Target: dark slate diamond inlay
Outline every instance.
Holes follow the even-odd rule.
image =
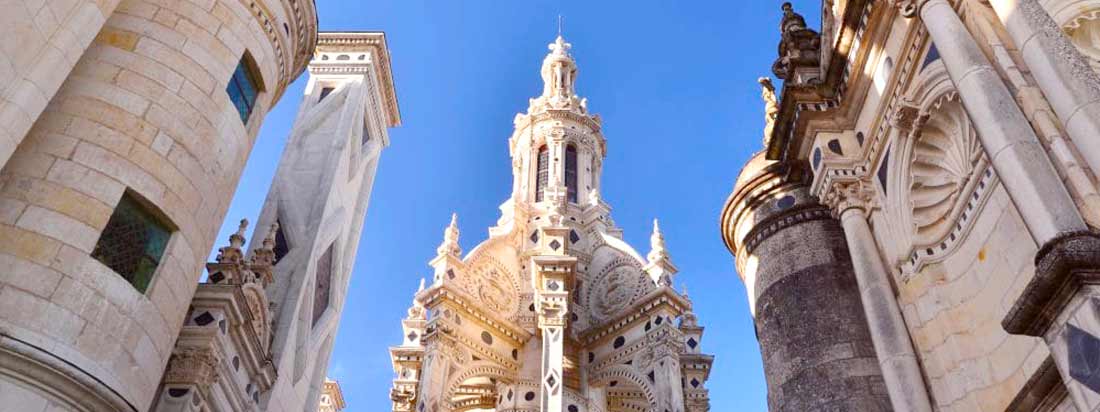
[[[416,332],[415,331],[411,331],[407,336],[408,340],[410,341],[414,341],[416,340],[418,336]]]
[[[552,375],[548,377],[546,381],[548,385],[552,388],[553,387],[555,387],[557,382],[555,378]]]
[[[552,250],[556,251],[561,247],[561,243],[557,240],[555,239],[548,245],[550,246]]]
[[[693,338],[689,338],[688,342],[687,340],[687,344],[691,349],[695,349],[698,344],[698,342]]]
[[[539,238],[537,229],[534,231],[533,231],[530,237],[530,239],[533,243],[537,243]]]
[[[1070,372],[1070,376],[1094,392],[1100,393],[1100,339],[1073,325],[1067,325],[1066,338],[1068,349]]]
[[[219,271],[214,273],[209,276],[209,281],[214,284],[221,283],[224,279],[225,281],[225,275],[221,272]]]
[[[570,233],[570,242],[575,243],[579,242],[580,241],[580,237],[575,230],[571,230]]]
[[[214,321],[216,319],[208,312],[204,312],[199,316],[194,319],[195,323],[200,326],[205,326]]]
[[[696,388],[699,386],[700,382],[695,378],[693,378],[690,383],[691,383],[692,387]]]

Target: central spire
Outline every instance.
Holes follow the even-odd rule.
[[[575,83],[577,76],[577,68],[576,63],[569,51],[572,47],[560,33],[554,41],[547,46],[550,51],[544,59],[540,71],[544,86],[542,94],[537,98],[532,100],[527,113],[533,113],[548,110],[567,110],[579,113],[586,113],[586,101],[577,97],[575,91]]]

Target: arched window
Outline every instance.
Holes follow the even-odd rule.
[[[547,146],[543,146],[538,150],[537,161],[536,192],[535,197],[535,202],[541,202],[544,198],[544,194],[548,181],[548,170],[549,156]]]
[[[564,171],[565,184],[567,188],[567,197],[569,202],[574,203],[578,202],[578,175],[577,171],[578,161],[576,148],[572,145],[568,145],[566,149],[565,160],[565,173]]]

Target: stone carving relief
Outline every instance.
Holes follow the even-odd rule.
[[[1094,70],[1100,71],[1100,4],[1095,4],[1093,9],[1079,14],[1064,25],[1063,28],[1070,40],[1086,58]]]
[[[470,271],[471,276],[467,286],[470,293],[482,302],[485,308],[493,312],[498,313],[511,320],[515,317],[519,307],[520,286],[516,276],[509,271],[497,260],[489,255],[482,255],[474,259],[473,270]]]
[[[588,290],[587,305],[596,324],[602,323],[611,319],[625,309],[647,290],[646,286],[652,283],[633,259],[623,257],[614,259],[595,274]]]
[[[911,144],[909,179],[909,194],[912,205],[912,216],[917,243],[926,244],[942,239],[953,225],[953,215],[957,214],[962,204],[958,201],[977,168],[982,165],[983,151],[976,134],[956,94],[951,93],[939,100],[932,115],[923,126]]]
[[[893,114],[891,123],[898,143],[893,145],[885,191],[884,214],[891,223],[886,230],[895,239],[884,242],[905,276],[915,273],[927,262],[939,260],[948,255],[969,230],[973,217],[987,198],[988,190],[995,182],[995,177],[974,128],[942,65],[933,65],[920,75],[906,100],[913,103],[904,105]]]

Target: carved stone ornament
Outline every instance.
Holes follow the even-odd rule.
[[[650,348],[652,348],[654,359],[660,360],[669,357],[677,358],[685,352],[683,338],[680,332],[669,325],[667,325],[645,335]]]
[[[827,190],[822,202],[832,208],[835,214],[839,217],[845,211],[852,208],[858,208],[868,212],[872,205],[874,194],[870,184],[861,180],[856,181],[834,182],[832,186]]]
[[[765,123],[763,143],[763,147],[768,147],[771,139],[776,121],[780,110],[773,83],[769,77],[759,77],[758,82],[762,88],[761,97],[765,104]]]
[[[804,18],[799,14],[794,12],[792,4],[788,2],[783,4],[782,8],[784,16],[781,22],[781,40],[778,47],[778,57],[773,66],[773,73],[780,79],[788,80],[798,67],[814,67],[819,64],[821,39],[817,32],[807,27]]]
[[[921,6],[925,3],[926,0],[890,0],[893,6],[897,8],[902,16],[909,18],[916,16],[919,11]]]
[[[218,379],[217,366],[220,360],[217,354],[210,348],[203,349],[195,348],[185,348],[174,351],[163,379],[165,383],[186,384],[193,384],[206,389]]]

